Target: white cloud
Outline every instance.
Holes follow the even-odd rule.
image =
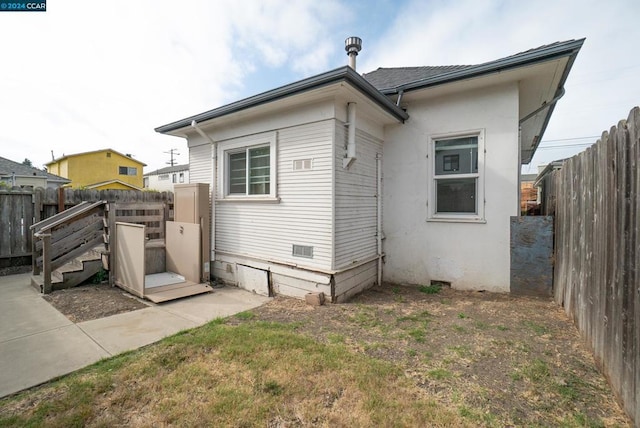
[[[559,102],[545,138],[554,139],[599,134],[625,116],[631,107],[640,103],[640,87],[634,79],[640,69],[634,43],[640,36],[640,28],[634,21],[640,14],[640,3],[634,0],[611,2],[584,0],[520,2],[495,0],[428,1],[343,1],[231,0],[171,2],[158,0],[91,2],[71,0],[50,3],[46,13],[0,13],[0,38],[3,42],[0,76],[0,155],[19,161],[28,156],[38,167],[49,160],[51,149],[57,155],[107,147],[133,154],[153,168],[162,167],[168,158],[162,153],[172,147],[181,148],[180,162],[188,162],[184,141],[156,134],[152,128],[248,96],[247,87],[266,89],[346,64],[342,43],[347,36],[363,35],[365,47],[358,60],[358,70],[415,65],[464,64],[485,62],[555,41],[588,37],[567,84],[567,95]]]

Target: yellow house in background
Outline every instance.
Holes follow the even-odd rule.
[[[147,165],[129,156],[110,149],[102,149],[94,151],[67,155],[45,164],[48,172],[67,178],[72,181],[68,186],[75,188],[83,188],[101,190],[111,189],[130,190],[141,190],[143,186],[143,167]]]

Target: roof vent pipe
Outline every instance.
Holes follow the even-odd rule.
[[[345,41],[345,50],[349,58],[349,65],[352,69],[356,70],[356,57],[362,48],[362,39],[358,37],[348,37]]]

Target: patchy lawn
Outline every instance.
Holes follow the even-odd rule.
[[[630,426],[565,313],[549,300],[482,293],[399,286],[386,286],[368,291],[347,304],[312,307],[295,299],[277,298],[262,307],[174,336],[152,346],[104,361],[59,380],[0,401],[0,426],[145,426],[168,425],[237,426],[557,426]]]

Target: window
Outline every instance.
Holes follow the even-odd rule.
[[[179,173],[179,181],[180,183],[184,183],[184,173],[180,172],[182,173]]]
[[[479,166],[483,165],[482,155],[484,151],[483,133],[479,131],[466,135],[432,137],[432,189],[430,203],[431,219],[468,220],[477,221],[483,219],[484,202],[483,189],[483,183]]]
[[[137,169],[136,167],[132,167],[120,166],[119,169],[119,175],[133,175],[133,176],[137,175]]]
[[[236,151],[228,153],[228,193],[231,195],[270,195],[271,176],[270,147],[268,146],[245,148],[240,151]]]
[[[176,173],[172,174],[172,183],[176,183],[177,182],[176,179],[176,174],[174,174]]]
[[[218,179],[221,184],[222,182],[220,200],[233,201],[244,201],[279,202],[277,195],[277,142],[277,133],[273,131],[236,138],[221,142],[217,146],[218,151],[217,157],[220,161],[218,172]]]

